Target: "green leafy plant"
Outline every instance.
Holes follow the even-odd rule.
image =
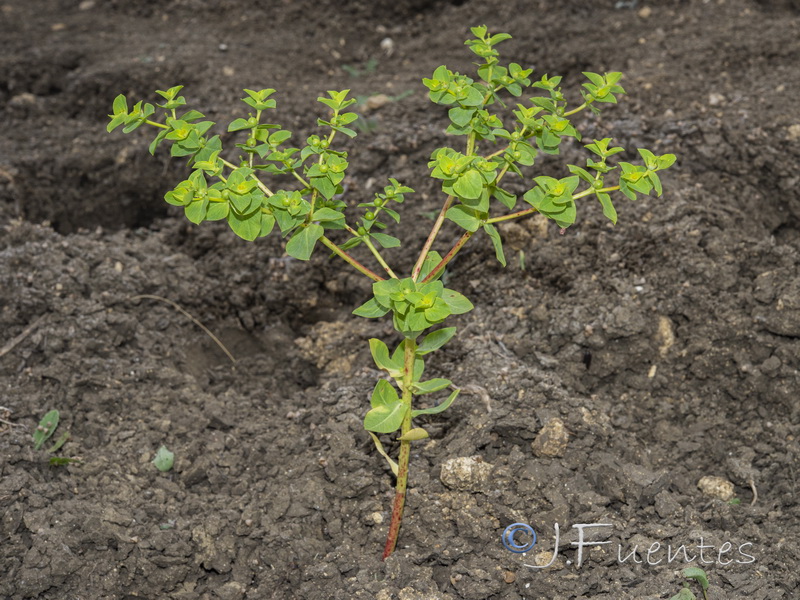
[[[34,446],[34,450],[39,451],[47,440],[51,438],[59,424],[60,416],[59,411],[54,409],[50,411],[42,418],[32,434]],[[56,466],[61,466],[77,462],[81,459],[58,456],[54,454],[63,447],[70,437],[69,432],[63,432],[46,453],[54,455],[49,457],[49,464]]]
[[[108,131],[121,126],[126,134],[146,124],[159,130],[149,149],[152,154],[161,143],[169,146],[171,156],[186,158],[193,173],[165,195],[166,202],[181,207],[192,223],[223,220],[244,240],[253,240],[276,231],[286,239],[286,254],[307,261],[320,244],[373,282],[371,297],[353,313],[366,318],[390,317],[400,340],[391,347],[378,338],[369,341],[374,364],[386,374],[375,385],[363,424],[396,476],[396,494],[383,558],[394,552],[405,502],[411,444],[429,435],[414,419],[447,410],[460,392],[445,378],[423,379],[426,357],[453,338],[456,327],[441,327],[448,318],[471,311],[473,304],[458,291],[445,287],[441,279],[447,266],[476,232],[489,237],[499,263],[507,264],[497,224],[541,212],[565,229],[575,222],[579,201],[595,199],[606,217],[616,224],[617,214],[610,195],[617,191],[633,200],[640,194],[663,193],[659,172],[673,165],[676,156],[639,150],[640,164],[615,160],[624,148],[612,145],[610,138],[592,140],[584,145],[589,154],[583,165],[567,165],[567,176],[530,174],[540,154],[557,155],[563,142],[581,143],[581,135],[570,118],[586,109],[597,114],[601,105],[614,103],[623,92],[620,73],[588,73],[574,107],[562,90],[561,77],[545,75],[532,81],[532,71],[513,62],[501,65],[497,45],[511,37],[504,33],[491,35],[485,27],[475,27],[466,45],[479,58],[475,79],[441,66],[423,81],[432,102],[447,109],[447,133],[465,139],[462,148],[442,147],[433,152],[429,164],[431,177],[439,181],[444,199],[411,272],[398,274],[384,256],[386,250],[401,246],[401,240],[385,232],[390,224],[400,221],[399,207],[414,190],[393,178],[371,199],[356,203],[345,201],[342,184],[348,165],[348,153],[333,146],[340,137],[354,138],[357,115],[347,109],[357,101],[348,97],[349,90],[331,91],[318,99],[328,113],[316,121],[323,131],[295,147],[289,143],[292,133],[264,119],[276,106],[273,89],[245,90],[248,112],[228,125],[227,132],[241,132],[243,139],[232,153],[224,153],[220,136],[211,134],[212,123],[196,110],[187,110],[180,86],[157,92],[163,100],[156,105],[139,101],[131,107],[123,94],[114,100]],[[463,230],[459,240],[442,254],[432,248],[446,221]],[[531,186],[521,199],[503,186],[506,176],[516,176]],[[396,433],[400,448],[396,462],[386,452],[378,436]],[[440,393],[445,394],[437,404],[417,400]],[[352,253],[357,247],[378,266],[367,267],[364,256]]]
[[[690,567],[683,569],[682,573],[685,578],[695,580],[701,587],[703,598],[703,600],[708,600],[707,591],[709,587],[709,583],[707,575],[704,570],[697,567]],[[687,582],[684,582],[684,586],[679,593],[670,598],[670,600],[696,600],[696,596],[690,590]]]

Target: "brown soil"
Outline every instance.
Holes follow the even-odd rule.
[[[668,599],[680,590],[683,555],[668,563],[664,548],[682,546],[710,574],[712,599],[797,599],[800,582],[798,475],[800,324],[800,104],[800,5],[794,0],[572,1],[488,0],[349,2],[8,0],[0,5],[0,117],[4,126],[0,152],[0,597],[12,599],[494,599]],[[427,420],[432,441],[414,446],[407,513],[397,553],[381,563],[394,480],[360,424],[375,377],[366,339],[392,339],[389,325],[349,315],[370,294],[366,280],[321,253],[306,264],[285,257],[277,235],[248,245],[218,223],[195,228],[161,199],[185,173],[181,162],[147,155],[147,137],[105,133],[106,116],[117,93],[151,100],[154,90],[181,83],[192,106],[223,123],[242,113],[242,87],[279,89],[277,117],[302,140],[313,130],[319,94],[331,88],[404,97],[373,112],[373,128],[347,145],[352,166],[347,191],[356,203],[391,175],[419,191],[403,207],[404,249],[391,258],[407,270],[426,232],[413,227],[441,201],[426,171],[430,151],[446,143],[444,112],[429,103],[419,80],[441,63],[466,72],[470,59],[462,45],[471,24],[513,34],[504,56],[579,85],[582,71],[624,71],[628,98],[582,124],[585,134],[679,155],[662,198],[619,203],[620,225],[605,223],[599,206],[587,205],[566,234],[521,223],[503,228],[511,263],[500,269],[487,240],[476,238],[448,270],[448,284],[471,297],[477,309],[457,320],[460,333],[429,366],[466,390],[450,411]],[[31,430],[54,407],[72,437],[60,452],[81,462],[57,468],[31,446]],[[514,522],[531,523],[541,540],[527,556],[512,554],[500,543],[503,529]],[[461,485],[440,473],[447,460],[479,456],[489,477]],[[192,321],[163,301],[133,298],[144,293],[175,301],[216,333],[237,359],[235,366]],[[559,419],[570,437],[562,456],[549,457],[537,435]],[[612,543],[586,549],[578,570],[575,523],[610,523],[611,527],[586,533]],[[697,488],[705,475],[731,481],[738,504],[715,499]],[[150,462],[162,443],[176,453],[175,469],[163,475]],[[546,558],[557,522],[562,534],[555,565],[538,571],[525,566]],[[380,45],[390,37],[395,51],[387,57]],[[443,247],[459,233],[446,230]]]

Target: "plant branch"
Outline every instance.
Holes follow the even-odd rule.
[[[434,280],[444,269],[446,266],[455,256],[467,242],[470,239],[474,232],[466,231],[453,247],[424,279],[422,283],[427,283]]]
[[[538,212],[536,208],[530,208],[525,210],[510,214],[499,217],[490,218],[485,223],[490,224],[506,221],[515,219],[527,216],[536,212]]]
[[[418,259],[412,271],[412,278],[416,281],[420,273],[426,257],[431,248],[436,237],[442,225],[445,218],[445,214],[450,207],[454,199],[453,195],[449,195],[446,200],[422,249]]]
[[[342,259],[368,278],[376,282],[384,279],[363,265],[339,247],[339,246],[323,235],[320,239],[322,243]]]
[[[593,188],[589,188],[577,194],[573,195],[573,200],[576,199],[582,198],[589,195],[597,193],[605,193],[620,190],[620,185],[610,187],[598,189]]]
[[[398,278],[397,276],[383,258],[380,253],[369,238],[369,234],[363,236],[359,236],[372,253],[376,259],[390,277],[394,279]],[[357,235],[357,232],[352,232]]]

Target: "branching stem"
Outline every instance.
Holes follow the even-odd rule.
[[[453,195],[449,195],[446,200],[422,249],[418,259],[412,271],[412,278],[416,281],[423,266],[426,257],[431,248],[438,233],[441,228],[445,218],[445,214],[450,207],[454,199]]]
[[[455,256],[467,242],[470,239],[474,232],[469,231],[465,231],[462,236],[451,249],[433,269],[424,279],[422,283],[427,283],[434,280],[444,269],[446,266]]]
[[[384,279],[360,263],[328,238],[323,235],[320,239],[321,242],[338,256],[368,278],[376,282]]]
[[[390,277],[391,278],[396,279],[398,278],[386,261],[385,261],[380,253],[369,238],[369,234],[361,237],[362,240],[372,253],[376,259]]]

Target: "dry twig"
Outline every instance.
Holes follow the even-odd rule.
[[[196,318],[189,313],[179,305],[173,301],[163,297],[155,295],[144,294],[131,297],[131,300],[148,299],[160,301],[169,304],[189,319],[200,328],[212,339],[234,364],[237,362],[231,353],[219,339],[206,327]]]

